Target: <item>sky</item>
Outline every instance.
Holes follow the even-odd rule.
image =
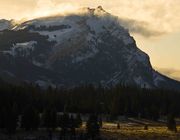
[[[82,7],[90,7],[94,8],[100,5],[108,12],[119,17],[122,25],[129,29],[130,33],[135,39],[138,47],[148,54],[150,58],[152,64],[155,69],[175,79],[180,80],[180,5],[180,0],[0,0],[0,19],[15,19],[19,20],[24,19],[31,19],[42,16],[47,16],[52,14],[63,13],[67,11],[72,11]]]

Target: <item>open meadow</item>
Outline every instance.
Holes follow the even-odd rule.
[[[148,129],[146,130],[144,129],[144,125],[142,124],[130,122],[125,122],[120,123],[120,129],[117,129],[117,124],[113,123],[104,123],[101,131],[101,135],[106,138],[108,139],[117,140],[180,140],[180,125],[178,126],[177,127],[177,132],[172,132],[168,130],[167,129],[166,125],[162,123],[153,122],[147,121],[148,127]]]

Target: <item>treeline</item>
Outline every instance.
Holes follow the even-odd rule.
[[[29,85],[17,86],[6,84],[1,82],[0,87],[0,121],[3,117],[12,116],[11,120],[16,119],[14,116],[25,114],[30,110],[32,111],[28,116],[35,114],[39,114],[49,109],[51,110],[55,110],[55,112],[69,112],[85,114],[109,114],[112,119],[116,119],[117,116],[122,115],[129,117],[138,117],[150,119],[154,120],[158,120],[162,116],[166,116],[170,114],[179,117],[180,115],[180,93],[175,91],[160,90],[156,89],[152,90],[148,89],[143,89],[128,87],[120,85],[113,88],[104,88],[100,86],[96,87],[89,85],[78,87],[71,89],[59,88],[61,89],[54,89],[50,87],[45,90],[41,89],[39,86]]]
[[[39,34],[40,33],[34,33],[30,32],[26,29],[21,30],[15,31],[9,30],[5,30],[1,32],[0,33],[0,51],[9,50],[12,46],[13,48],[13,44],[20,43],[22,43],[32,41],[37,41],[37,47],[49,48],[49,46],[51,46],[55,44],[57,42],[53,41],[48,41],[48,36],[44,36]]]
[[[41,25],[38,27],[34,26],[36,25],[32,25],[28,27],[29,30],[42,31],[49,31],[50,32],[58,30],[67,29],[72,27],[69,25],[59,25],[49,26]]]
[[[45,110],[41,113],[36,110],[36,108],[32,108],[30,105],[20,116],[16,111],[16,107],[14,105],[13,108],[9,110],[9,109],[5,111],[5,110],[2,111],[0,117],[0,133],[10,134],[15,134],[17,130],[23,131],[24,130],[27,132],[38,131],[40,127],[47,131],[50,140],[52,139],[52,134],[58,129],[56,128],[60,128],[59,132],[59,138],[62,139],[75,139],[78,137],[83,140],[83,139],[99,137],[99,132],[102,125],[102,120],[98,118],[100,117],[96,114],[89,115],[89,117],[86,123],[86,131],[84,132],[80,131],[79,133],[76,128],[81,128],[83,123],[80,114],[72,115],[69,114],[65,112],[62,114],[58,114],[58,112],[52,108],[49,108]]]
[[[128,87],[120,85],[116,86],[117,87],[107,89],[100,86],[95,88],[91,85],[83,86],[70,89],[60,88],[62,89],[54,89],[50,87],[45,90],[42,89],[38,86],[30,85],[16,86],[8,84],[0,84],[0,110],[10,108],[15,104],[19,114],[21,114],[26,108],[30,106],[35,108],[39,112],[43,112],[44,109],[51,107],[55,108],[59,112],[63,112],[65,108],[66,111],[76,113],[93,113],[110,114],[113,116],[117,116],[122,115],[136,117],[140,116],[142,117],[156,120],[159,116],[169,115],[167,114],[172,113],[176,116],[180,116],[180,93],[175,91],[161,90],[156,89],[152,90],[148,89],[143,89]]]

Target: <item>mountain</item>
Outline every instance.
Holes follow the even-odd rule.
[[[0,77],[6,80],[15,82],[22,81],[37,83],[41,86],[46,86],[50,85],[55,86],[69,86],[67,87],[77,86],[81,84],[101,84],[105,86],[110,86],[122,83],[120,84],[131,85],[140,87],[153,88],[180,89],[180,83],[174,80],[170,79],[155,71],[150,64],[149,56],[138,48],[135,41],[128,31],[128,30],[121,26],[117,17],[113,16],[105,11],[100,5],[97,9],[83,8],[80,13],[70,14],[65,16],[59,15],[47,17],[31,20],[12,27],[8,30],[0,30]],[[4,24],[0,28],[3,29]]]
[[[11,21],[6,20],[4,19],[0,19],[0,31],[7,29],[10,29],[11,27]]]

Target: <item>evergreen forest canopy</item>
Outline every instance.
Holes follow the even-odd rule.
[[[41,113],[48,108],[54,108],[58,112],[62,112],[66,109],[66,112],[88,114],[94,113],[99,114],[108,114],[113,117],[113,118],[117,116],[122,115],[130,117],[140,117],[154,120],[158,120],[160,116],[167,116],[168,114],[172,114],[178,118],[180,115],[180,93],[176,91],[165,90],[157,89],[141,89],[133,87],[129,87],[118,85],[112,88],[94,87],[90,85],[83,86],[70,89],[60,88],[62,89],[54,89],[50,87],[48,89],[44,90],[37,86],[25,84],[21,86],[16,86],[1,82],[0,87],[0,113],[3,110],[11,110],[15,105],[17,114],[22,114],[26,109],[30,107]]]

